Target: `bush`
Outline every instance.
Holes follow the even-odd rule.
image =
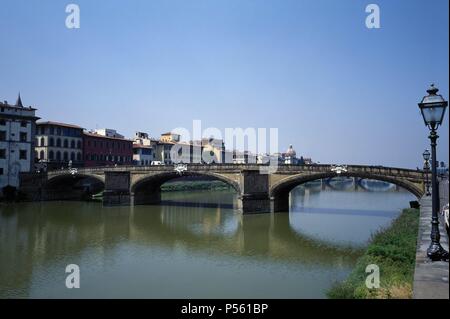
[[[389,228],[383,229],[374,234],[368,247],[364,255],[359,258],[354,270],[344,282],[334,284],[327,294],[329,298],[339,299],[368,298],[411,298],[412,294],[412,286],[415,262],[416,244],[418,234],[419,218],[419,209],[405,209],[399,217],[394,220]],[[368,289],[365,284],[367,275],[365,271],[367,265],[374,264],[379,265],[380,271],[380,289]]]

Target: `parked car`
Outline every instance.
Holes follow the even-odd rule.
[[[163,165],[165,164],[161,161],[152,161],[151,164],[152,166]]]

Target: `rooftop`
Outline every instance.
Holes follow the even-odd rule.
[[[50,121],[46,121],[44,122],[37,122],[36,125],[50,125],[64,127],[71,128],[80,129],[82,130],[83,128],[79,126],[72,124],[57,122]]]
[[[111,137],[102,135],[96,133],[84,131],[83,134],[87,136],[98,138],[102,138],[106,139],[115,140],[126,141],[133,142],[133,140],[129,139],[115,137]]]
[[[2,102],[0,102],[0,106],[3,107],[16,109],[20,109],[32,111],[36,111],[37,109],[30,106],[28,107],[23,107],[15,105],[8,104],[8,102],[6,101]]]

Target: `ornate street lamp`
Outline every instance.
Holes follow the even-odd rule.
[[[437,177],[437,170],[436,165],[437,161],[436,156],[436,148],[438,136],[437,131],[438,127],[442,124],[445,113],[448,103],[442,96],[437,94],[438,90],[433,83],[427,91],[428,95],[424,97],[420,103],[418,104],[426,126],[429,128],[430,132],[429,138],[431,142],[431,164],[432,180],[431,184],[432,188],[432,218],[431,243],[427,251],[428,257],[434,261],[439,260],[448,260],[449,255],[440,244],[439,219],[438,220],[439,205]]]
[[[429,162],[431,154],[428,149],[426,150],[425,150],[423,154],[424,162],[424,167],[423,167],[425,175],[426,197],[431,195],[430,190],[430,183],[429,178],[430,168],[430,164]]]

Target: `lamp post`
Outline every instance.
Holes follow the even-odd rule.
[[[430,171],[430,164],[429,162],[431,154],[430,153],[428,149],[424,151],[423,156],[424,160],[424,164],[425,182],[426,192],[426,196],[430,196],[431,195],[430,190],[429,173]]]
[[[427,250],[427,254],[430,259],[434,261],[441,260],[448,260],[449,255],[440,244],[439,219],[438,220],[439,202],[437,184],[436,152],[437,138],[438,140],[437,129],[442,123],[448,103],[442,96],[437,94],[438,90],[433,83],[427,91],[428,95],[424,97],[420,103],[418,104],[426,126],[429,128],[430,132],[429,138],[431,142],[431,164],[432,180],[431,184],[432,188],[432,216],[431,243]]]

